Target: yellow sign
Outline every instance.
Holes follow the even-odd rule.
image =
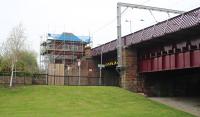
[[[105,63],[105,66],[110,66],[117,65],[117,61],[112,61]]]

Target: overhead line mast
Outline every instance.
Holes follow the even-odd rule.
[[[117,58],[118,64],[116,68],[119,71],[120,75],[121,78],[122,74],[122,70],[124,69],[122,58],[122,46],[121,31],[121,7],[125,7],[128,8],[128,7],[132,8],[143,9],[151,11],[156,11],[170,13],[178,14],[182,14],[185,12],[183,11],[175,10],[163,8],[148,6],[133,4],[118,2],[117,5]]]

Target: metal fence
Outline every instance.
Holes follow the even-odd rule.
[[[32,84],[37,85],[46,85],[47,83],[47,76],[48,78],[47,74],[33,74],[32,77]]]
[[[79,80],[79,76],[65,76],[64,81],[64,85],[76,85],[89,86],[93,86],[104,85],[102,84],[104,83],[100,84],[100,78],[98,77],[94,77],[80,76],[80,83]],[[101,81],[103,80],[102,78]]]
[[[13,79],[13,85],[31,85],[32,83],[32,75],[24,72],[14,72]],[[11,72],[0,72],[0,84],[2,85],[6,85],[4,86],[9,85],[11,76]]]
[[[78,76],[60,76],[44,74],[29,74],[22,72],[17,72],[19,73],[14,73],[13,80],[13,85],[58,85],[75,86],[111,86],[116,86],[116,81],[112,80],[105,79],[103,76],[101,79],[98,77]],[[9,72],[0,72],[0,84],[3,85],[9,85],[10,81],[11,73]]]
[[[82,76],[78,77],[80,76],[60,76],[56,75],[40,74],[34,74],[33,77],[33,84],[38,84],[55,85],[59,85],[76,86],[95,86],[104,85],[103,80],[104,82],[104,78],[101,78],[101,83],[103,84],[100,84],[100,78],[98,77],[94,77]]]
[[[60,76],[56,75],[40,74],[34,74],[33,77],[33,84],[37,84],[42,85],[46,84],[47,85],[58,85],[75,86],[80,86],[78,85],[83,86],[119,86],[119,82],[115,80],[112,79],[114,78],[106,78],[102,77],[101,79],[98,77],[94,77],[82,76],[78,77],[80,76]],[[80,82],[79,80],[80,77]]]

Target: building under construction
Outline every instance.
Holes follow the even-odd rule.
[[[46,72],[48,75],[59,76],[63,76],[68,75],[71,64],[72,66],[75,63],[84,56],[84,49],[86,45],[90,43],[90,37],[88,36],[77,36],[72,33],[67,33],[65,32],[61,34],[54,34],[48,33],[45,40],[41,44],[41,48],[40,52],[41,58],[40,56],[41,61],[41,65],[45,68]],[[48,78],[49,80],[52,78]]]
[[[64,64],[65,66],[66,67],[71,64],[73,64],[76,60],[81,58],[84,54],[84,48],[90,41],[90,37],[88,36],[75,36],[74,34],[70,33],[65,33],[65,32],[61,34],[52,34],[48,33],[48,35],[46,41],[42,42],[41,45],[41,55],[43,56],[43,60],[45,60],[45,62],[49,64],[50,63],[56,64],[56,63],[60,64]]]

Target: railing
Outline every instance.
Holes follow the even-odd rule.
[[[63,86],[61,85],[72,86],[80,86],[78,85],[83,86],[118,86],[118,84],[114,81],[110,81],[112,80],[107,81],[103,76],[101,79],[101,85],[100,82],[99,83],[100,79],[99,77],[92,77],[84,76],[80,76],[80,85],[79,82],[79,76],[61,76],[55,75],[39,74],[35,74],[33,78],[33,84],[46,85],[59,85]]]
[[[101,84],[99,84],[100,82],[99,83],[100,78],[98,77],[92,77],[84,76],[80,76],[80,85],[79,82],[79,76],[60,76],[44,74],[32,74],[32,75],[24,73],[25,72],[19,72],[21,73],[17,73],[15,77],[15,74],[13,78],[13,83],[14,87],[16,85],[58,85],[75,86],[106,86],[116,86],[116,85],[115,81],[105,81],[104,77],[101,78]],[[10,81],[10,77],[11,73],[9,72],[0,72],[0,85],[10,86],[9,85]]]
[[[47,75],[47,84],[50,85],[60,85],[75,86],[79,86],[77,85],[84,86],[94,86],[105,85],[102,83],[103,84],[99,84],[99,77],[92,77],[84,76],[80,76],[80,85],[79,82],[79,76],[63,76],[51,75]],[[101,80],[104,81],[103,77]]]
[[[32,83],[32,75],[24,72],[16,72],[16,75],[14,71],[13,80],[13,85],[31,85]],[[0,72],[0,84],[3,85],[8,86],[10,82],[11,72]]]

